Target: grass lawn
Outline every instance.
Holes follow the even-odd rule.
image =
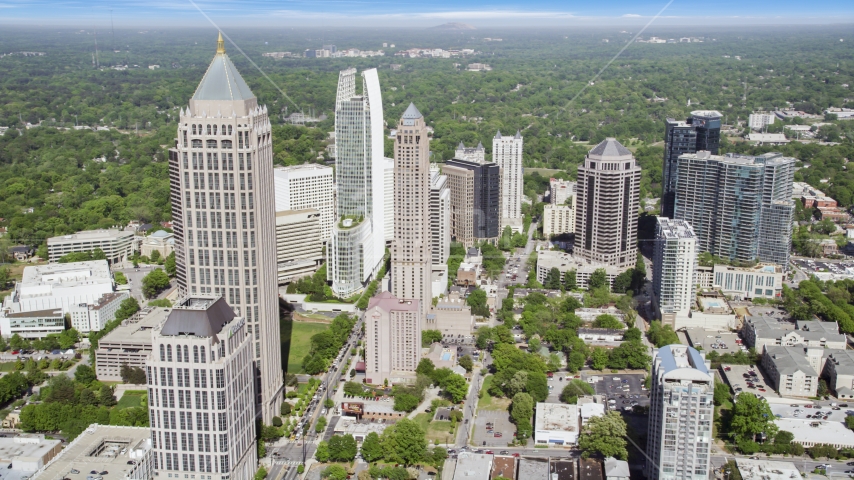
[[[16,362],[2,362],[4,363],[0,363],[0,372],[11,372],[15,371],[14,369]]]
[[[122,409],[134,407],[141,407],[143,398],[147,395],[147,392],[139,390],[130,390],[125,392],[119,401],[117,405],[117,409]]]
[[[287,364],[287,372],[296,374],[302,372],[302,359],[309,353],[310,345],[310,338],[314,335],[328,329],[330,324],[318,323],[300,322],[286,321],[290,326],[290,337],[283,350],[287,352],[288,363]]]
[[[413,420],[421,426],[426,433],[426,440],[431,444],[437,439],[440,443],[453,442],[454,436],[450,434],[451,422],[449,421],[430,421],[432,417],[433,413],[421,413],[416,415]]]
[[[500,411],[507,410],[510,404],[510,399],[492,397],[487,391],[493,378],[493,375],[487,375],[484,379],[483,384],[480,390],[482,392],[482,396],[478,402],[478,409],[483,410],[495,410]]]
[[[529,167],[524,169],[526,174],[532,174],[537,171],[541,176],[549,176],[553,174],[561,172],[565,172],[565,170],[544,168]]]

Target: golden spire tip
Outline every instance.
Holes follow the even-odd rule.
[[[221,32],[219,32],[217,43],[217,53],[220,54],[224,54],[225,52],[224,41]]]

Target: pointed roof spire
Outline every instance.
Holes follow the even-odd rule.
[[[477,144],[477,149],[480,150],[484,150],[484,148],[482,144],[483,143],[479,141],[478,146]]]
[[[502,137],[501,132],[500,134],[500,130],[498,130],[496,135],[495,138],[497,139],[501,139]]]
[[[519,130],[517,130],[515,137],[515,139],[521,139],[522,137]]]
[[[216,53],[218,54],[222,54],[226,53],[224,45],[224,41],[221,32],[219,32],[218,36],[217,45],[217,49]]]
[[[458,149],[462,150],[463,149],[465,148],[464,143],[461,141],[458,147]]]
[[[415,119],[420,118],[423,116],[414,104],[415,103],[411,103],[407,108],[402,117],[404,119]]]

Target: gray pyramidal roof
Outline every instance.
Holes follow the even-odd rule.
[[[500,130],[498,130],[496,136],[493,138],[499,139],[503,138],[502,137]]]
[[[192,97],[193,100],[212,100],[216,101],[247,100],[255,97],[248,86],[242,78],[226,53],[217,53]]]
[[[522,139],[521,134],[519,130],[517,130],[517,131],[514,138],[517,139]]]
[[[411,103],[407,108],[402,117],[404,119],[417,119],[422,117],[421,113],[414,104],[415,103]]]
[[[632,152],[622,145],[614,138],[607,138],[595,147],[588,153],[591,155],[595,155],[605,157],[611,157],[632,155]]]
[[[188,335],[202,337],[212,337],[221,331],[223,326],[235,318],[234,312],[224,299],[220,297],[205,308],[174,308],[169,315],[161,330],[161,334],[169,336],[180,335]]]

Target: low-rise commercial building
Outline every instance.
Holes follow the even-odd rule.
[[[574,271],[576,276],[576,283],[579,288],[588,288],[590,276],[598,269],[604,270],[609,284],[613,287],[613,281],[624,269],[601,263],[591,261],[559,251],[549,250],[542,250],[538,252],[536,273],[538,282],[543,283],[552,268],[557,268],[560,273],[561,282],[565,283],[565,276],[567,272]]]
[[[27,339],[40,339],[44,338],[48,335],[62,333],[65,329],[65,317],[61,309],[46,309],[44,310],[38,310],[22,312],[0,314],[0,334],[5,338],[9,338],[17,334],[21,337]]]
[[[55,309],[67,313],[69,309],[82,303],[95,304],[103,295],[114,292],[113,280],[107,261],[103,260],[90,261],[25,267],[21,281],[16,283],[14,290],[4,299],[2,313],[14,313]]]
[[[793,462],[774,461],[761,459],[749,459],[741,457],[736,457],[735,459],[740,475],[743,480],[790,480],[794,478],[801,478],[801,473]]]
[[[492,471],[490,477],[493,480],[499,477],[510,479],[516,479],[516,457],[505,455],[497,455],[493,457],[493,462]]]
[[[783,280],[783,271],[781,265],[765,264],[758,264],[752,267],[737,267],[719,264],[714,266],[713,271],[714,278],[713,287],[718,288],[726,295],[738,300],[758,298],[764,298],[773,299],[779,297],[782,290]]]
[[[447,338],[459,338],[463,336],[471,335],[474,328],[475,318],[471,312],[471,307],[467,305],[465,300],[459,294],[453,293],[447,297],[441,298],[437,301],[436,306],[432,306],[428,311],[424,328],[430,330],[439,330]]]
[[[825,444],[830,445],[838,449],[843,448],[854,448],[854,431],[847,428],[843,422],[817,421],[811,419],[785,418],[776,418],[775,423],[780,431],[787,431],[792,433],[794,437],[791,443],[796,443],[801,445],[805,448],[809,448],[818,444]]]
[[[48,238],[47,242],[49,263],[57,263],[61,257],[70,253],[81,252],[91,252],[99,249],[104,252],[107,261],[111,264],[127,260],[133,254],[134,232],[115,229],[99,230],[83,231],[67,235]]]
[[[462,452],[458,455],[455,471],[454,469],[453,480],[488,480],[492,471],[493,465],[493,455],[481,454],[469,452]]]
[[[763,316],[747,316],[742,329],[742,335],[749,346],[753,346],[757,352],[762,352],[766,346],[790,346],[801,345],[809,347],[836,349],[845,349],[847,342],[846,336],[840,333],[837,322],[811,321],[798,321],[794,323],[779,320],[773,317],[761,315]]]
[[[116,328],[99,340],[97,349],[95,353],[95,369],[97,378],[101,381],[122,381],[121,368],[124,364],[130,367],[145,368],[145,363],[152,351],[152,330],[163,323],[168,316],[170,309],[160,308],[143,310]]]
[[[313,208],[308,209],[277,211],[275,219],[276,223],[276,246],[278,281],[278,285],[289,283],[301,277],[313,274],[323,262],[323,239],[321,233],[321,212]]]
[[[64,478],[73,469],[79,471],[81,476],[92,470],[101,471],[103,480],[149,480],[154,478],[155,471],[151,444],[152,432],[148,427],[130,427],[93,424],[77,437],[43,468],[30,478],[33,480],[51,480]]]
[[[115,315],[124,300],[130,297],[129,293],[125,291],[105,294],[96,303],[82,303],[69,309],[69,314],[71,321],[71,327],[75,329],[82,334],[86,334],[90,332],[102,330],[107,324],[115,319]]]
[[[783,396],[814,397],[817,391],[822,354],[821,349],[806,349],[802,347],[795,347],[766,345],[764,354],[762,358],[762,364],[768,376],[774,383],[773,387]]]
[[[578,439],[579,429],[579,409],[577,405],[552,404],[548,403],[536,403],[534,434],[535,445],[575,445]]]
[[[550,471],[549,458],[545,457],[540,457],[524,456],[519,459],[518,468],[518,473],[517,478],[525,480],[551,480]]]
[[[630,472],[628,462],[611,457],[607,457],[604,462],[605,476],[606,480],[629,480]]]
[[[46,439],[44,435],[38,434],[26,434],[16,436],[0,437],[0,464],[7,465],[12,474],[19,472],[36,472],[47,464],[62,451],[61,441],[54,439]]]
[[[596,328],[585,328],[581,327],[577,329],[578,337],[586,343],[590,343],[594,344],[599,343],[618,343],[622,342],[625,331],[623,330]]]

